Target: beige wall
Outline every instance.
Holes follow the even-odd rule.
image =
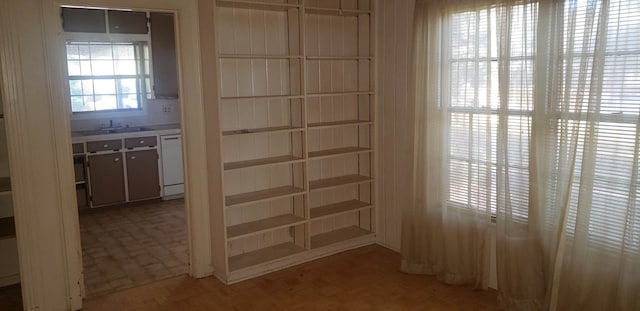
[[[411,47],[411,33],[415,0],[378,0],[376,4],[378,41],[376,58],[377,62],[378,130],[378,187],[379,191],[378,202],[378,235],[380,243],[397,250],[400,245],[401,210],[410,203],[409,190],[411,186],[413,131],[413,108],[408,104],[409,58]]]

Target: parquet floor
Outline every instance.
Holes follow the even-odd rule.
[[[120,206],[101,207],[82,212],[79,216],[80,224],[84,271],[85,291],[89,297],[134,287],[160,280],[188,273],[188,256],[184,199],[166,201],[155,200]]]
[[[496,291],[474,291],[464,287],[443,285],[433,277],[404,274],[398,271],[400,256],[396,253],[380,246],[372,245],[321,259],[239,283],[227,286],[212,277],[201,279],[192,279],[186,276],[177,277],[140,287],[86,300],[84,310],[295,310],[496,310]]]

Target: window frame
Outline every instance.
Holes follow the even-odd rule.
[[[64,70],[66,82],[65,87],[67,103],[72,120],[82,120],[100,118],[131,117],[148,115],[147,100],[154,99],[154,85],[152,59],[152,54],[150,34],[123,34],[68,32],[63,34],[62,44],[65,58],[64,65]],[[150,87],[147,91],[145,84],[141,83],[144,90],[138,93],[139,109],[123,109],[92,111],[80,111],[74,112],[72,108],[69,82],[72,76],[69,75],[66,47],[67,42],[101,42],[124,43],[144,43],[148,48],[149,75]],[[138,66],[140,62],[136,59]],[[117,78],[117,75],[112,76]]]

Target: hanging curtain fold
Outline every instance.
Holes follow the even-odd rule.
[[[414,204],[405,211],[402,240],[403,270],[408,272],[434,274],[445,282],[485,288],[488,280],[489,242],[495,232],[499,302],[503,308],[511,310],[640,310],[640,204],[637,199],[640,190],[638,174],[640,139],[640,2],[632,0],[571,0],[511,1],[494,2],[460,1],[449,2],[417,1],[415,24],[415,163]]]

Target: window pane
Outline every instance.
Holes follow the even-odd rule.
[[[95,59],[94,60],[98,59],[109,60],[113,58],[112,50],[110,45],[96,44],[94,44],[90,46],[91,55],[91,59]]]
[[[93,90],[93,81],[91,80],[83,80],[82,83],[82,93],[85,95],[93,95],[94,91]]]
[[[148,47],[145,43],[131,42],[114,43],[110,42],[66,42],[67,62],[69,76],[75,78],[69,80],[69,94],[76,97],[71,98],[72,112],[126,109],[137,109],[141,107],[140,98],[147,95],[150,76],[139,73],[148,61],[141,57],[144,52],[148,53]],[[123,76],[131,76],[131,78],[117,79]],[[140,81],[146,82],[141,85]]]
[[[103,110],[114,110],[118,108],[117,106],[116,97],[115,95],[99,95],[95,96],[95,103],[96,111]]]
[[[136,94],[130,94],[128,95],[120,95],[119,97],[122,104],[122,108],[127,109],[135,109],[139,108],[138,102],[138,98]]]
[[[91,64],[91,62],[89,61],[80,61],[81,75],[90,76],[92,75]]]
[[[68,73],[70,76],[81,75],[81,71],[80,62],[78,61],[68,61]]]
[[[115,85],[115,80],[109,79],[98,79],[94,80],[94,86],[95,94],[102,94],[107,95],[116,94]]]
[[[71,80],[69,81],[70,87],[70,95],[83,95],[82,88],[82,82],[78,80]]]
[[[91,62],[92,70],[92,74],[95,75],[101,76],[108,75],[113,75],[114,73],[113,65],[113,61],[98,61],[92,60]]]
[[[133,60],[117,60],[119,61],[115,61],[115,74],[118,75],[135,75],[137,72],[136,66],[136,62]]]
[[[85,103],[84,98],[83,96],[71,96],[71,99],[72,111],[93,111],[93,106],[89,103]]]
[[[122,60],[124,59],[131,60],[135,60],[135,56],[134,47],[133,45],[114,45],[113,48],[114,55],[114,59],[118,59]]]
[[[137,80],[135,79],[119,79],[118,82],[118,94],[137,94]]]

